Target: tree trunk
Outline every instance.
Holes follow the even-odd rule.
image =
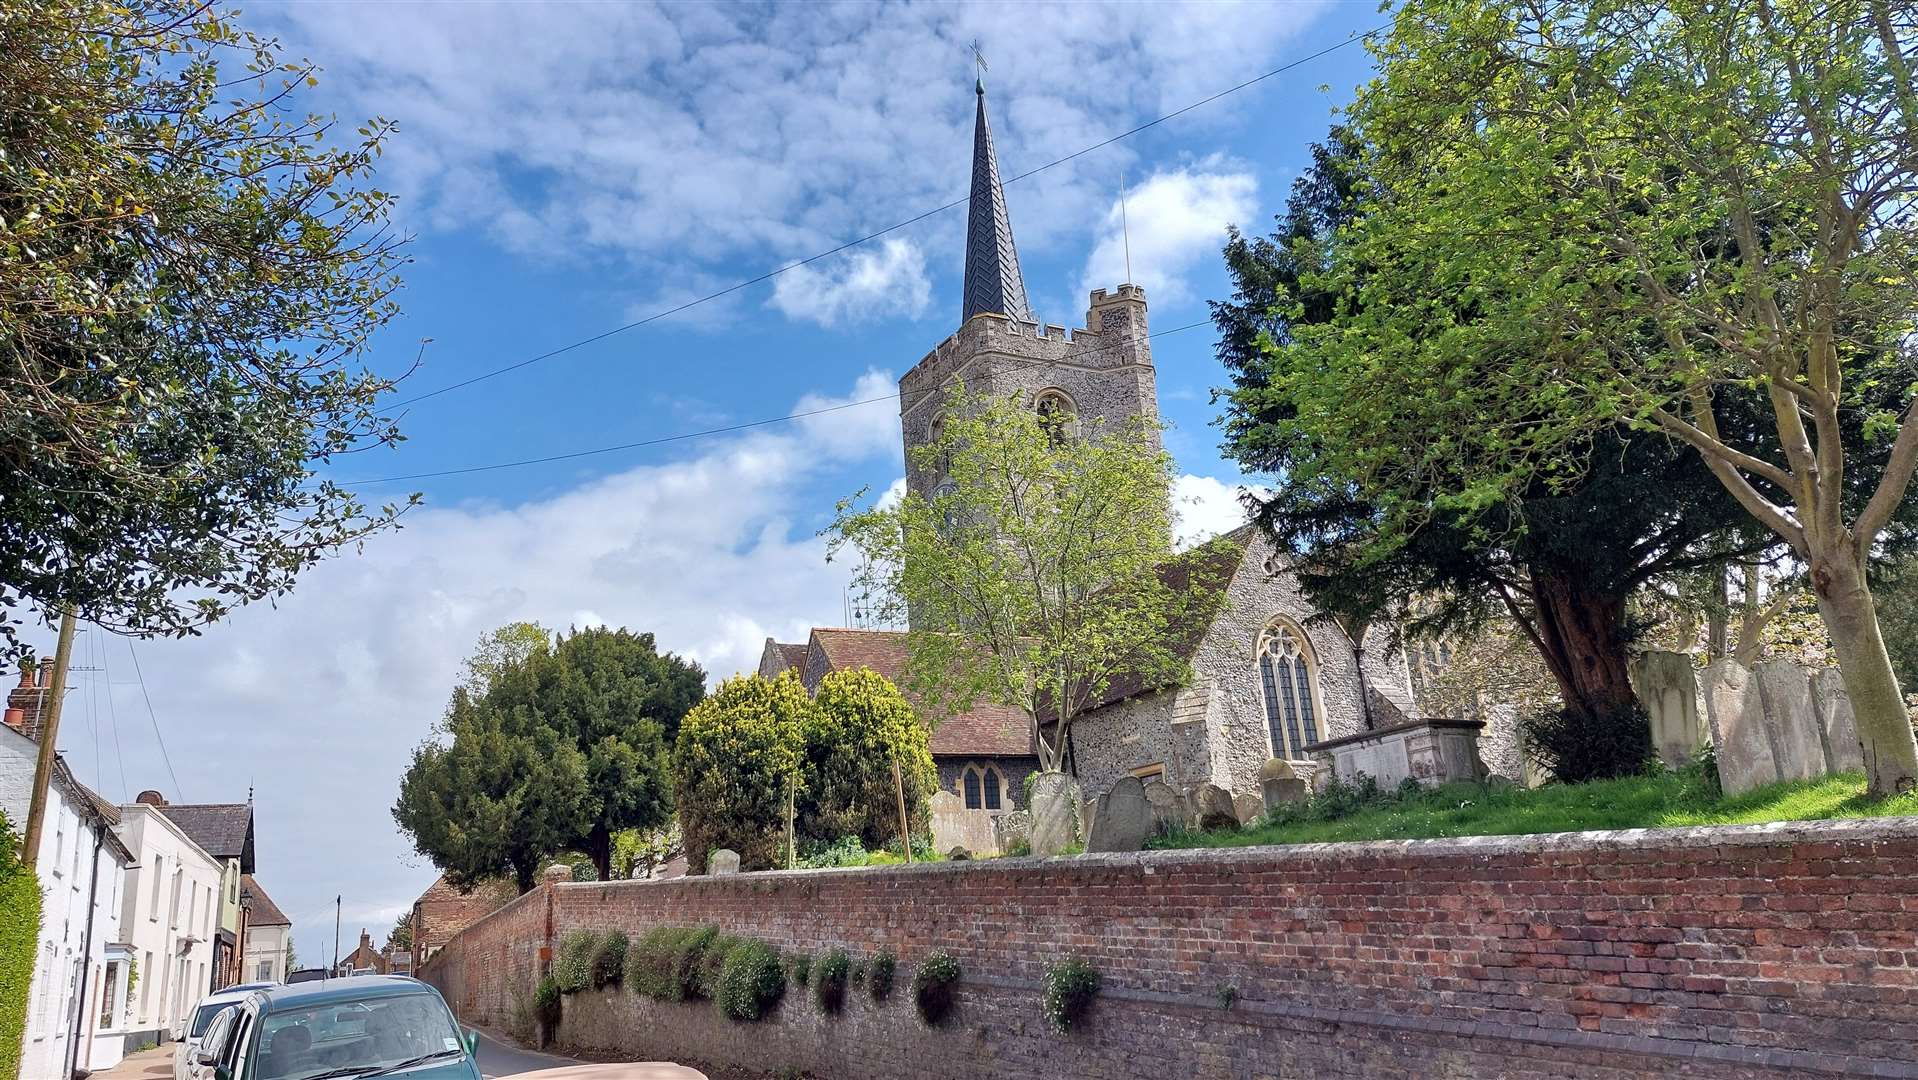
[[[1629,679],[1629,660],[1624,633],[1626,597],[1589,588],[1583,575],[1553,567],[1529,567],[1541,654],[1557,683],[1568,710],[1588,718],[1612,716],[1639,704]]]
[[[603,823],[595,823],[586,839],[586,852],[593,864],[598,880],[603,882],[612,880],[611,869],[612,838],[611,830]]]
[[[1707,660],[1715,660],[1725,657],[1729,650],[1729,598],[1726,578],[1729,568],[1721,566],[1713,570],[1715,601],[1708,614]]]
[[[515,881],[519,894],[523,895],[531,891],[536,884],[539,865],[537,860],[531,861],[514,861],[513,868]]]
[[[1860,737],[1872,797],[1882,797],[1910,790],[1918,779],[1918,749],[1898,683],[1878,625],[1874,603],[1867,585],[1863,559],[1844,551],[1836,554],[1813,553],[1810,568],[1811,584],[1834,649]]]

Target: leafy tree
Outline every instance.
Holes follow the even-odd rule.
[[[857,837],[866,850],[880,850],[899,836],[899,789],[894,783],[893,764],[899,765],[909,821],[915,838],[929,835],[930,798],[938,789],[937,771],[929,750],[929,732],[902,693],[887,678],[866,668],[829,673],[821,681],[801,728],[805,749],[805,794],[798,804],[797,827],[801,844],[813,841],[831,843],[845,837]]]
[[[671,799],[666,777],[668,748],[684,713],[703,695],[703,673],[698,666],[657,651],[652,635],[594,628],[561,638],[552,649],[503,665],[479,697],[457,687],[444,727],[450,743],[429,742],[416,750],[393,811],[397,821],[457,888],[467,889],[494,874],[511,873],[522,892],[532,888],[544,859],[575,848],[588,856],[600,880],[610,878],[613,834],[622,829],[655,827],[671,817]]]
[[[339,456],[399,439],[378,399],[392,384],[357,363],[370,334],[394,316],[400,243],[387,224],[392,198],[367,183],[392,125],[377,119],[353,133],[297,108],[298,95],[315,81],[311,63],[282,63],[277,46],[237,28],[230,11],[185,0],[78,0],[57,7],[9,4],[0,13],[0,418],[0,646],[19,652],[20,604],[72,608],[80,618],[132,635],[187,635],[237,605],[286,592],[307,566],[394,522],[398,506],[372,510],[320,473]]]
[[[1320,374],[1291,388],[1316,430],[1349,430],[1362,446],[1384,447],[1362,463],[1389,491],[1433,472],[1458,474],[1440,500],[1384,504],[1387,532],[1411,537],[1440,509],[1496,507],[1537,483],[1569,484],[1593,465],[1594,438],[1622,421],[1693,447],[1727,491],[1803,563],[1856,712],[1874,795],[1908,788],[1918,776],[1918,754],[1874,610],[1867,574],[1918,468],[1918,423],[1912,419],[1918,227],[1906,204],[1918,179],[1918,102],[1911,71],[1918,26],[1910,7],[1881,0],[1709,4],[1699,0],[1587,0],[1541,8],[1483,0],[1412,0],[1378,48],[1383,74],[1361,92],[1348,114],[1375,189],[1326,271],[1337,314],[1276,347],[1295,351]],[[1721,421],[1742,409],[1766,422],[1728,429]]]
[[[684,716],[673,754],[673,783],[691,873],[705,873],[710,852],[724,846],[740,854],[742,869],[763,869],[783,864],[787,801],[800,783],[804,756],[804,730],[813,707],[804,687],[789,670],[772,681],[753,676],[731,678]]]
[[[614,835],[612,869],[615,877],[623,879],[648,879],[672,860],[684,854],[684,844],[679,823],[676,817],[665,825],[647,829],[624,829]]]
[[[863,508],[843,501],[831,530],[833,551],[852,550],[862,557],[858,585],[873,596],[881,622],[910,622],[906,682],[933,717],[963,711],[982,699],[1027,710],[1043,770],[1062,769],[1071,722],[1122,676],[1167,685],[1188,676],[1174,639],[1215,611],[1223,583],[1202,572],[1204,558],[1171,559],[1169,521],[1172,460],[1157,446],[1155,421],[1140,417],[1125,425],[1097,425],[1073,437],[1014,398],[978,395],[956,385],[948,397],[941,437],[913,451],[910,468],[948,478],[929,496],[910,491],[897,505]]]
[[[483,696],[506,669],[526,663],[534,655],[546,652],[551,648],[553,634],[534,621],[519,621],[506,624],[482,636],[464,664],[465,675],[460,685],[473,697]]]
[[[286,942],[284,969],[289,974],[297,969],[297,955],[293,939],[289,936]]]
[[[1294,568],[1302,588],[1322,611],[1363,623],[1388,620],[1424,640],[1479,637],[1498,623],[1516,628],[1538,653],[1572,723],[1644,730],[1628,674],[1629,648],[1638,633],[1627,614],[1630,597],[1648,582],[1776,543],[1754,524],[1694,453],[1665,439],[1634,437],[1622,424],[1593,433],[1585,450],[1592,465],[1568,484],[1541,479],[1503,491],[1497,501],[1465,502],[1451,496],[1470,481],[1468,460],[1436,457],[1418,471],[1390,472],[1373,466],[1405,437],[1391,425],[1352,430],[1312,407],[1322,357],[1313,349],[1275,348],[1363,314],[1364,293],[1348,301],[1330,267],[1342,253],[1340,236],[1380,194],[1365,170],[1364,149],[1347,129],[1335,128],[1293,190],[1276,235],[1250,239],[1233,230],[1224,254],[1236,287],[1233,299],[1211,305],[1222,336],[1217,353],[1234,380],[1224,421],[1228,451],[1270,484],[1269,493],[1247,495],[1256,522],[1281,545],[1305,556]],[[1637,771],[1651,745],[1621,738],[1596,744],[1621,751],[1614,759],[1576,764],[1580,774],[1619,775]],[[1419,506],[1419,528],[1401,531],[1395,509]],[[1411,412],[1419,405],[1400,401],[1394,411]],[[1460,304],[1454,319],[1471,319]]]
[[[412,945],[412,911],[408,910],[400,915],[387,936],[384,947],[389,950],[411,951]]]

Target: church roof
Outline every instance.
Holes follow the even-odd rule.
[[[1023,710],[991,703],[980,703],[965,712],[943,719],[930,737],[930,750],[934,756],[1027,756],[1033,753],[1029,721]],[[899,684],[907,659],[907,633],[900,631],[862,630],[816,627],[811,634],[832,672],[866,667]]]
[[[987,112],[982,82],[977,88],[977,105],[968,222],[962,323],[981,313],[992,313],[1023,321],[1032,319],[1010,225]]]

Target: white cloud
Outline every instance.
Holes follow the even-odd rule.
[[[381,163],[380,184],[399,194],[409,229],[485,231],[500,247],[541,261],[617,262],[639,279],[678,283],[706,274],[731,281],[911,217],[965,194],[973,117],[972,73],[966,42],[985,41],[996,142],[1008,175],[1082,147],[1268,68],[1323,3],[1027,4],[1010,33],[1004,5],[982,2],[935,5],[474,4],[451,10],[435,3],[293,4],[248,11],[262,26],[326,67],[314,104],[352,121],[379,114],[400,125]],[[1028,256],[1080,238],[1103,220],[1118,172],[1137,163],[1134,144],[1122,142],[1019,183],[1011,194],[1015,232]],[[911,227],[935,274],[958,273],[964,214],[957,209]],[[1246,93],[1178,120],[1185,133],[1236,122],[1260,97]],[[914,291],[891,289],[879,313],[914,310]],[[859,276],[832,269],[830,281]]]
[[[1150,300],[1163,305],[1186,298],[1184,275],[1203,259],[1216,259],[1228,225],[1247,222],[1256,212],[1257,180],[1249,171],[1232,169],[1215,156],[1190,167],[1155,174],[1129,192],[1123,208],[1115,198],[1104,221],[1100,237],[1086,263],[1080,293],[1126,281],[1127,234],[1130,246],[1131,281],[1144,287]]]
[[[1173,500],[1175,521],[1174,530],[1175,547],[1183,550],[1245,524],[1249,518],[1240,499],[1241,488],[1223,483],[1213,478],[1182,473],[1174,482]]]
[[[792,319],[812,321],[828,327],[898,315],[917,317],[924,313],[930,301],[930,283],[926,274],[925,259],[918,247],[906,239],[888,238],[878,244],[835,257],[831,262],[795,267],[776,280],[771,304]]]

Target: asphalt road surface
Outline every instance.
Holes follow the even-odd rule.
[[[482,1075],[487,1078],[506,1077],[569,1065],[578,1064],[574,1059],[518,1048],[494,1039],[484,1032],[479,1032],[478,1059]]]

